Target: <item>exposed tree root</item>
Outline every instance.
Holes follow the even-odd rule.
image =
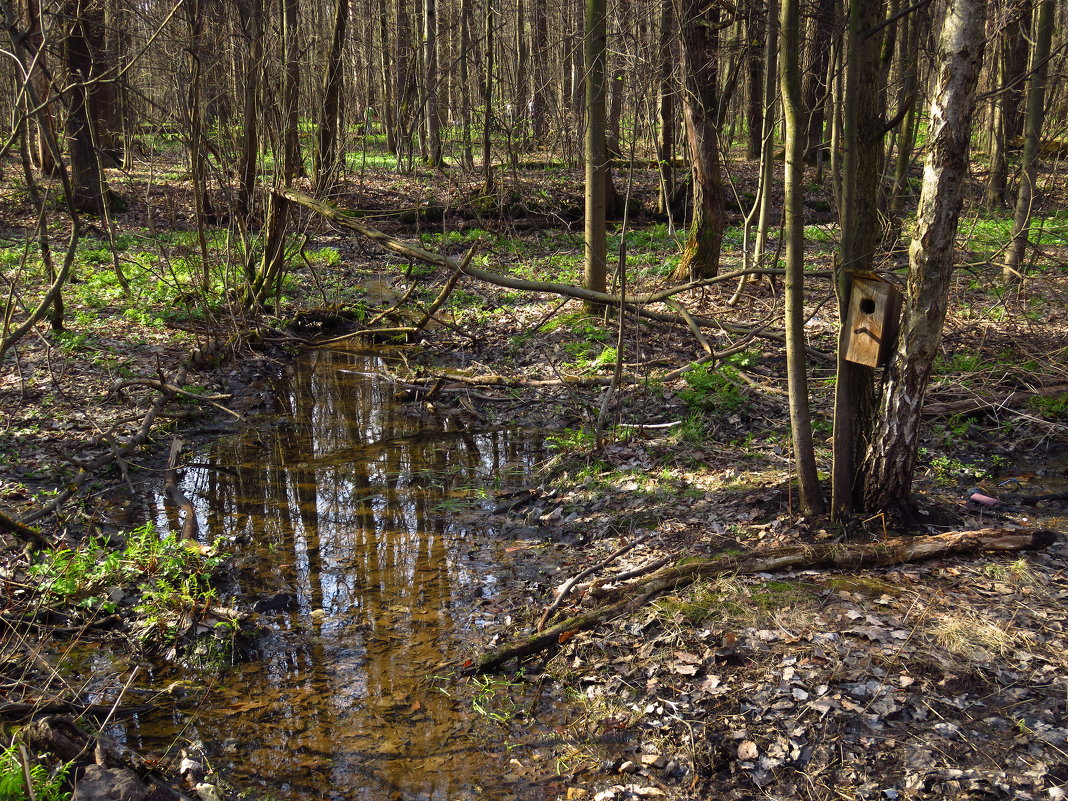
[[[734,575],[748,575],[794,569],[832,568],[853,570],[902,564],[940,557],[984,551],[1018,551],[1045,548],[1056,540],[1057,534],[1049,530],[1023,531],[999,529],[981,529],[972,531],[955,531],[933,536],[896,538],[868,544],[829,544],[792,546],[739,556],[724,556],[665,566],[640,581],[618,587],[607,591],[598,607],[560,622],[546,629],[486,654],[466,669],[467,674],[491,672],[512,659],[522,659],[564,642],[575,634],[632,611],[660,594],[685,587],[698,580]]]

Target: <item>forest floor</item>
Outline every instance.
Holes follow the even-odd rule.
[[[817,571],[730,577],[672,592],[595,631],[576,635],[525,676],[553,676],[587,712],[549,759],[509,765],[518,785],[542,788],[528,798],[1063,798],[1068,788],[1068,549],[1063,537],[1045,551],[951,559],[839,574]],[[556,585],[641,535],[647,537],[606,573],[667,556],[674,559],[800,543],[879,541],[885,534],[881,518],[835,526],[799,515],[791,482],[783,351],[777,340],[728,330],[781,326],[781,288],[764,281],[750,283],[736,306],[727,304],[735,285],[724,283],[677,296],[690,314],[716,317],[725,327],[706,333],[716,351],[736,351],[716,367],[676,372],[706,353],[685,325],[587,314],[579,302],[464,280],[412,350],[406,376],[412,415],[440,403],[480,421],[542,427],[556,453],[532,483],[484,513],[514,541],[514,553],[534,574],[544,548],[560,549],[564,566],[542,594],[516,596],[487,635],[487,648],[507,637],[506,613],[531,626]],[[0,371],[0,509],[16,518],[45,503],[77,473],[78,463],[104,456],[136,431],[157,391],[122,381],[173,376],[195,350],[185,388],[242,414],[273,406],[267,376],[282,368],[295,340],[345,333],[338,323],[368,320],[406,295],[427,304],[448,277],[388,255],[303,213],[304,245],[268,317],[251,320],[225,292],[202,297],[194,285],[201,245],[189,223],[188,184],[135,171],[115,180],[126,207],[82,245],[66,300],[66,331],[37,330],[24,339]],[[1056,185],[1046,200],[1039,252],[1026,280],[1005,286],[996,263],[1006,240],[1008,213],[969,212],[962,221],[960,263],[931,391],[915,486],[927,517],[907,534],[992,527],[1068,530],[1064,502],[976,504],[970,496],[1062,494],[1068,481],[1068,223]],[[456,256],[475,246],[474,265],[516,277],[577,284],[581,271],[581,197],[576,173],[560,169],[505,170],[496,195],[480,195],[477,181],[376,171],[343,183],[333,200],[393,235]],[[227,416],[192,397],[167,405],[149,449],[102,470],[44,531],[57,544],[109,526],[124,506],[164,480],[158,469],[172,434],[209,436]],[[821,476],[828,471],[836,305],[827,277],[837,240],[826,192],[815,186],[808,197],[809,323],[813,409]],[[628,294],[662,288],[678,258],[682,234],[638,211],[610,236],[609,253],[625,252]],[[4,275],[15,278],[34,209],[9,185],[0,212]],[[227,232],[211,230],[205,245],[223,273],[241,270]],[[901,285],[907,260],[907,239],[887,247],[881,269]],[[738,267],[741,236],[737,204],[726,235],[723,271]],[[633,184],[642,209],[652,206],[655,176],[643,173]],[[9,539],[2,566],[8,579],[20,575],[24,557]],[[619,355],[632,382],[603,397]],[[606,402],[603,448],[590,433]],[[112,244],[131,290],[116,281]],[[253,342],[231,335],[255,325]]]

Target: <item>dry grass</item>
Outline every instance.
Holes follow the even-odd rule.
[[[947,615],[940,618],[932,628],[932,634],[937,645],[953,654],[969,660],[980,661],[989,661],[992,655],[1004,655],[1013,648],[1014,636],[1000,626],[973,613],[966,613],[957,615]]]

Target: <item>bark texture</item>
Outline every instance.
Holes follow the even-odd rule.
[[[929,143],[917,216],[917,232],[910,246],[910,269],[901,330],[895,355],[887,369],[880,413],[864,462],[864,501],[866,509],[904,516],[911,512],[910,496],[924,396],[942,332],[954,262],[953,256],[964,185],[966,180],[975,89],[983,55],[986,0],[952,0],[948,9],[941,41],[930,112]]]
[[[680,29],[680,65],[683,78],[682,104],[693,178],[693,214],[688,241],[679,266],[672,277],[675,281],[716,275],[718,268],[724,223],[724,207],[717,124],[718,97],[718,34],[720,6],[695,0],[675,0]]]

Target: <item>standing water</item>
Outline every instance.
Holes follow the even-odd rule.
[[[197,508],[203,540],[235,554],[240,592],[283,610],[266,613],[259,657],[208,680],[199,705],[125,724],[122,734],[130,744],[154,751],[192,741],[202,742],[211,766],[239,786],[261,787],[271,798],[407,799],[542,798],[549,788],[525,784],[508,760],[538,758],[537,743],[551,735],[551,723],[538,711],[508,725],[513,709],[459,700],[449,683],[434,679],[441,666],[470,652],[472,633],[495,616],[494,598],[515,578],[508,572],[508,545],[472,508],[486,505],[501,482],[520,482],[534,460],[537,438],[512,431],[473,431],[469,419],[434,417],[396,404],[391,384],[374,376],[383,367],[380,357],[359,352],[318,350],[301,357],[283,381],[279,395],[284,414],[196,453],[182,487]],[[160,527],[175,527],[173,512],[157,500]]]

